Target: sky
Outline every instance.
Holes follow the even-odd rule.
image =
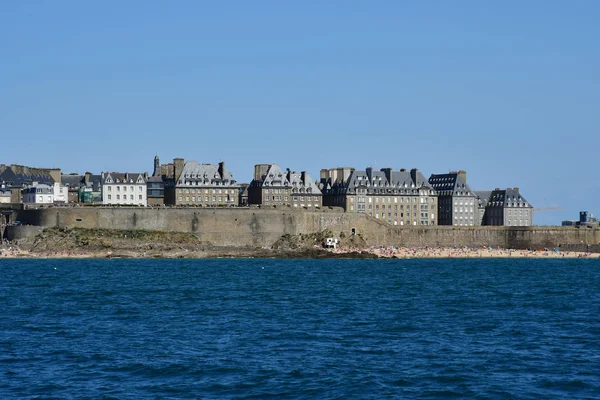
[[[426,175],[464,169],[472,190],[519,187],[522,195],[537,208],[556,208],[536,211],[534,224],[555,225],[566,219],[577,219],[579,211],[587,210],[600,216],[600,23],[600,1],[562,1],[318,1],[115,1],[0,1],[0,163],[61,168],[64,173],[92,171],[152,172],[154,155],[164,163],[178,157],[209,164],[224,161],[239,183],[251,181],[255,163],[273,163],[298,171],[306,170],[316,180],[321,169],[345,166],[357,168],[417,168]]]

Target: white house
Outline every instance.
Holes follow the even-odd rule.
[[[53,186],[48,185],[44,184],[35,184],[31,186],[23,189],[23,204],[54,204],[54,190]]]
[[[109,205],[132,205],[147,206],[147,173],[129,173],[107,172],[102,172],[101,176],[102,192],[102,204]]]

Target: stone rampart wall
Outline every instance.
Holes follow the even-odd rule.
[[[314,233],[328,229],[338,236],[350,236],[353,231],[371,245],[418,246],[487,246],[511,248],[532,248],[555,247],[562,244],[600,243],[600,229],[572,227],[448,227],[444,226],[428,227],[403,227],[391,226],[371,217],[357,214],[330,212],[317,212],[265,209],[181,209],[169,208],[161,209],[139,208],[57,208],[53,209],[27,210],[20,212],[19,219],[28,224],[46,227],[75,227],[132,230],[136,229],[187,232],[195,233],[203,243],[221,246],[242,246],[247,247],[270,246],[284,234]]]

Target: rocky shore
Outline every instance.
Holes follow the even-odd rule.
[[[25,239],[11,243],[4,242],[0,248],[0,258],[219,258],[396,258],[408,259],[417,258],[600,258],[600,253],[564,252],[554,249],[542,249],[524,250],[462,247],[456,248],[422,247],[424,248],[370,246],[359,237],[343,239],[335,250],[322,248],[323,239],[332,233],[326,231],[316,234],[294,235],[285,235],[270,248],[260,247],[222,247],[200,242],[196,236],[188,233],[86,229],[69,229],[53,228],[44,230],[33,239]]]

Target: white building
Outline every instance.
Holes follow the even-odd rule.
[[[101,176],[102,192],[102,203],[106,205],[130,205],[147,206],[147,173],[129,173],[107,172],[102,172]]]
[[[23,204],[54,204],[54,187],[49,185],[43,184],[35,184],[31,186],[23,189]]]
[[[7,188],[6,187],[5,185],[1,185],[0,188],[0,204],[6,204],[11,203],[11,190]]]
[[[53,199],[55,203],[67,203],[68,201],[68,187],[66,186],[61,185],[59,182],[55,182],[53,188]]]

